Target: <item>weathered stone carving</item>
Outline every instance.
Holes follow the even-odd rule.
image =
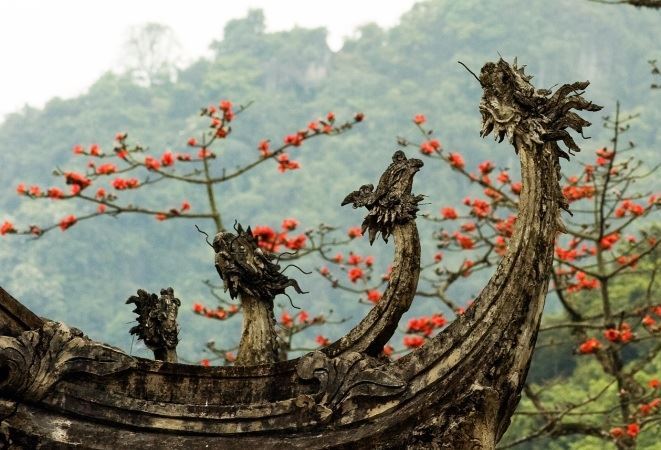
[[[130,329],[130,334],[137,335],[139,340],[143,340],[146,346],[154,352],[155,359],[170,362],[177,362],[176,347],[178,343],[178,327],[176,319],[181,301],[174,296],[174,290],[170,287],[160,291],[160,298],[154,293],[150,294],[142,289],[137,291],[137,296],[132,296],[125,302],[129,304],[133,303],[137,307],[132,311],[138,315],[137,320],[138,324]]]
[[[314,396],[317,403],[328,408],[334,412],[339,411],[344,403],[353,398],[362,396],[375,397],[388,397],[397,395],[402,393],[406,387],[406,382],[388,371],[387,364],[374,358],[355,352],[350,352],[335,358],[329,358],[321,352],[316,351],[306,355],[299,360],[296,370],[299,377],[304,380],[317,379],[320,384],[319,389]]]
[[[542,314],[562,200],[558,193],[558,157],[565,156],[556,143],[560,139],[575,151],[564,132],[588,126],[569,109],[596,110],[574,90],[585,88],[586,82],[564,86],[555,93],[535,90],[521,70],[500,60],[481,69],[483,134],[494,131],[499,138],[509,136],[520,158],[523,183],[515,232],[495,273],[469,309],[423,346],[395,361],[385,362],[375,359],[413,299],[419,272],[420,247],[414,219],[420,197],[410,195],[412,177],[421,164],[397,154],[375,190],[370,184],[349,195],[345,202],[371,209],[364,224],[372,241],[378,232],[395,237],[394,269],[384,296],[363,321],[342,339],[299,360],[248,367],[199,367],[142,360],[122,359],[110,348],[98,358],[89,358],[99,346],[69,332],[61,344],[50,344],[53,324],[44,327],[15,305],[0,306],[0,322],[9,333],[35,328],[16,337],[0,337],[0,401],[10,400],[11,416],[3,417],[0,433],[26,447],[79,445],[129,449],[150,447],[243,449],[247,448],[494,448],[508,426],[528,370]],[[222,232],[214,241],[217,268],[230,293],[257,306],[247,308],[244,343],[262,342],[266,363],[271,346],[272,298],[289,286],[298,288],[291,280],[281,278],[272,257],[261,254],[250,232],[237,228],[238,235]],[[74,367],[79,373],[55,383],[51,368]],[[245,349],[244,366],[260,363]],[[81,349],[61,350],[77,339],[84,342]],[[66,364],[48,363],[59,358]],[[26,380],[16,374],[27,373]],[[261,331],[250,327],[260,324]]]
[[[372,184],[363,185],[356,191],[351,192],[342,202],[342,206],[352,203],[354,208],[366,207],[369,211],[362,224],[362,233],[368,230],[370,245],[375,239],[379,231],[386,243],[395,225],[404,223],[414,220],[419,209],[417,204],[425,197],[421,195],[415,196],[411,195],[413,176],[424,165],[420,159],[407,159],[403,151],[398,150],[393,155],[391,164],[382,175],[375,191]]]
[[[590,122],[583,119],[571,110],[588,111],[600,111],[602,107],[594,104],[581,96],[589,81],[564,84],[553,93],[546,89],[535,89],[530,82],[532,77],[524,73],[524,66],[518,68],[516,61],[511,65],[501,59],[497,62],[484,64],[479,79],[483,87],[484,93],[479,106],[482,117],[481,137],[485,137],[493,132],[495,139],[502,142],[506,135],[518,154],[520,147],[531,148],[549,143],[545,149],[557,156],[569,160],[569,155],[581,150],[566,129],[572,129],[582,135],[584,127],[590,126]],[[561,208],[568,211],[568,204],[558,184],[555,194]],[[556,143],[561,140],[567,146],[568,153],[562,150]],[[560,164],[556,163],[555,167],[559,181],[560,177]]]
[[[81,331],[56,322],[46,321],[40,329],[24,332],[17,338],[0,336],[0,394],[29,401],[40,401],[52,387],[56,383],[65,375],[77,372],[82,372],[97,375],[105,375],[123,370],[135,365],[135,360],[117,349],[91,341]]]
[[[229,232],[221,232],[214,237],[213,246],[215,253],[215,265],[227,291],[233,299],[240,295],[244,315],[243,330],[236,361],[236,365],[253,365],[277,362],[279,348],[275,326],[275,319],[273,311],[273,299],[280,294],[285,294],[286,287],[293,287],[297,293],[304,293],[296,282],[280,272],[280,266],[274,262],[276,256],[261,250],[249,226],[246,230],[238,223],[235,227],[236,234]]]

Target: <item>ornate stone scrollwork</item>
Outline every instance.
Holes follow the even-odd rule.
[[[320,384],[319,389],[313,397],[318,405],[328,408],[333,412],[341,410],[343,404],[350,399],[363,396],[376,397],[386,397],[399,395],[405,390],[407,383],[387,370],[387,366],[375,358],[356,352],[350,352],[331,359],[321,352],[316,351],[303,356],[300,360],[296,368],[298,376],[304,380],[318,380]]]
[[[420,159],[407,159],[403,151],[399,150],[393,154],[392,162],[381,177],[375,192],[372,184],[363,185],[359,189],[346,196],[341,205],[352,203],[354,208],[366,207],[369,211],[362,224],[363,235],[368,229],[370,245],[375,239],[379,231],[386,243],[395,225],[414,220],[419,209],[418,204],[424,197],[420,195],[415,196],[411,194],[413,177],[424,164]]]
[[[48,321],[39,329],[25,332],[16,338],[4,336],[0,337],[0,393],[27,401],[40,401],[64,375],[76,372],[83,372],[101,376],[121,371],[136,365],[135,359],[112,347],[96,343],[85,336],[80,330],[55,322]]]

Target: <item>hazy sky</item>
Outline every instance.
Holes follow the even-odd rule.
[[[375,22],[382,26],[391,26],[397,23],[400,16],[414,4],[416,0],[230,0],[189,0],[183,1],[157,0],[0,0],[0,54],[3,62],[0,71],[0,117],[25,105],[43,106],[44,102],[54,96],[69,97],[77,95],[87,89],[104,71],[117,67],[121,48],[129,27],[148,22],[159,22],[173,27],[188,59],[204,55],[210,42],[220,37],[225,23],[232,18],[243,17],[250,8],[264,9],[269,32],[288,29],[296,25],[307,27],[325,26],[329,31],[329,44],[334,51],[340,48],[344,37],[352,34],[356,27],[367,22]]]

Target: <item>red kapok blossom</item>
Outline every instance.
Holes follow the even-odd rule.
[[[100,214],[104,214],[105,213],[107,208],[105,204],[99,204],[97,208],[97,212]]]
[[[641,322],[644,326],[649,327],[654,326],[656,323],[655,319],[650,315],[645,315],[642,320]]]
[[[462,156],[458,153],[449,153],[448,158],[450,165],[458,169],[463,169],[465,166],[465,162]]]
[[[210,365],[210,360],[205,358],[200,361],[200,365],[205,367],[209,367]]]
[[[12,223],[8,221],[4,221],[4,222],[0,228],[0,235],[4,236],[5,235],[9,233],[16,233],[16,229]]]
[[[394,348],[390,345],[388,344],[383,347],[383,354],[388,357],[392,355],[394,351]]]
[[[627,435],[631,437],[632,438],[636,438],[640,431],[640,426],[636,423],[630,423],[632,424],[627,425],[627,432],[626,430]]]
[[[648,386],[652,389],[658,389],[660,386],[661,388],[661,381],[660,381],[657,379],[652,379],[648,381]]]
[[[81,190],[87,187],[93,182],[87,178],[83,175],[77,172],[68,172],[64,174],[66,184],[78,186]]]
[[[367,298],[370,302],[375,304],[379,302],[379,301],[382,297],[382,294],[377,290],[368,290],[367,293]]]
[[[367,256],[364,261],[364,262],[367,267],[371,267],[373,265],[374,261],[374,257],[372,256]]]
[[[115,164],[110,163],[106,163],[101,165],[96,168],[96,173],[102,175],[106,175],[111,174],[116,172],[117,168]]]
[[[403,341],[404,346],[408,348],[416,348],[421,347],[424,343],[424,339],[422,336],[414,335],[406,335],[408,336],[404,336]]]
[[[359,227],[350,227],[348,230],[347,234],[350,239],[354,239],[358,237],[362,236],[361,228]]]
[[[288,170],[295,170],[300,168],[301,166],[299,162],[295,161],[289,159],[289,155],[285,153],[281,153],[277,158],[278,162],[278,168],[277,168],[280,173],[283,173]]]
[[[292,134],[285,136],[284,141],[284,143],[289,145],[296,146],[296,147],[300,146],[303,141],[304,136],[299,133],[294,133],[296,134]]]
[[[194,303],[193,306],[193,311],[198,314],[203,312],[205,308],[204,307],[202,304],[198,303]]]
[[[173,165],[175,162],[175,157],[173,153],[173,152],[169,151],[166,151],[162,154],[160,162],[163,167],[167,167]]]
[[[588,354],[597,352],[601,347],[601,343],[595,338],[589,338],[579,346],[579,353],[584,354]]]
[[[289,249],[294,250],[298,250],[302,249],[305,245],[307,238],[305,234],[301,234],[292,239],[286,239],[285,242],[285,246]]]
[[[612,437],[616,439],[624,435],[624,429],[620,427],[615,427],[610,429],[609,433],[611,436]]]
[[[21,195],[25,195],[27,191],[24,183],[19,183],[16,189],[17,194]]]
[[[281,226],[283,230],[291,231],[295,230],[299,224],[299,223],[300,222],[295,219],[291,218],[285,218],[287,219],[283,219]]]
[[[270,149],[269,146],[269,140],[261,140],[258,145],[258,149],[262,158],[265,158],[271,155]]]
[[[75,145],[72,150],[74,154],[83,154],[84,152],[84,148],[79,144],[77,145]]]
[[[144,164],[148,170],[158,170],[160,167],[160,163],[158,160],[151,156],[147,156],[145,159]]]
[[[327,266],[323,266],[319,269],[319,273],[324,276],[328,276],[330,273],[330,271]]]
[[[280,323],[285,327],[289,328],[294,325],[293,324],[294,322],[292,317],[289,313],[285,312],[283,312],[280,318]]]
[[[197,141],[196,138],[192,137],[190,137],[187,142],[187,145],[190,146],[195,146],[197,145]]]
[[[517,183],[512,183],[511,187],[511,191],[515,194],[519,196],[522,190],[522,183],[520,182],[515,182]]]
[[[358,267],[352,267],[347,273],[349,280],[353,283],[362,278],[363,278],[364,274],[363,270]]]
[[[330,339],[327,338],[321,335],[318,335],[315,339],[316,342],[321,346],[326,346],[330,344]]]
[[[62,231],[64,231],[76,224],[77,220],[77,218],[73,215],[69,215],[61,220],[59,223],[59,226]]]
[[[64,192],[60,189],[56,187],[52,187],[47,190],[47,195],[49,198],[56,199],[60,199],[64,197]]]
[[[613,328],[608,328],[608,329],[604,331],[604,336],[607,340],[611,342],[615,342],[619,341],[620,337],[620,332],[617,330]]]
[[[90,147],[89,154],[92,156],[100,156],[102,153],[100,146],[97,144],[92,144]]]
[[[441,214],[444,219],[450,219],[450,220],[459,218],[458,217],[458,215],[456,211],[453,207],[445,207],[441,209]]]
[[[495,166],[492,162],[487,160],[479,164],[478,167],[479,171],[484,175],[486,175],[492,172],[495,167]]]
[[[182,202],[180,209],[181,212],[185,212],[191,209],[191,204],[187,201],[183,201],[185,202]]]
[[[346,262],[350,265],[359,265],[363,260],[362,256],[359,255],[352,252],[351,252]]]
[[[414,116],[413,121],[416,125],[421,125],[425,123],[426,122],[426,118],[424,114],[418,114]]]

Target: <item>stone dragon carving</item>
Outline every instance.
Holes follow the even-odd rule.
[[[179,299],[175,297],[173,289],[169,287],[160,291],[160,297],[153,293],[151,294],[141,289],[137,291],[137,296],[131,296],[125,303],[135,305],[134,313],[138,314],[137,320],[138,324],[130,329],[129,333],[138,336],[154,353],[155,359],[171,362],[177,362],[176,347],[179,341],[178,336],[179,332],[176,319],[179,307],[181,303]]]
[[[507,427],[525,380],[540,323],[553,257],[553,241],[562,228],[559,209],[568,208],[559,191],[559,159],[579,150],[567,131],[581,132],[589,123],[572,111],[595,111],[600,108],[581,97],[588,82],[563,85],[554,92],[533,87],[523,69],[502,60],[484,65],[478,77],[484,91],[480,106],[483,136],[493,133],[499,141],[507,137],[520,157],[523,185],[515,231],[494,275],[469,309],[423,346],[393,362],[376,358],[410,305],[416,290],[420,265],[419,237],[414,219],[421,197],[411,194],[413,176],[423,164],[397,151],[377,186],[365,185],[348,195],[343,203],[370,210],[362,225],[372,243],[379,232],[384,239],[394,236],[395,252],[392,275],[382,299],[357,326],[337,342],[294,361],[275,362],[272,322],[273,298],[290,286],[300,292],[298,284],[281,274],[273,256],[261,252],[249,229],[218,233],[213,242],[218,272],[233,298],[240,297],[247,317],[256,318],[245,323],[239,367],[197,367],[119,356],[117,350],[89,341],[76,332],[36,319],[16,304],[0,305],[0,330],[11,335],[0,337],[0,411],[14,411],[2,421],[2,438],[28,447],[34,442],[56,445],[90,444],[105,448],[167,447],[172,448],[412,448],[493,449]],[[64,432],[59,424],[64,416],[68,427]],[[16,373],[28,373],[25,380]]]
[[[280,294],[285,294],[286,288],[291,287],[298,293],[304,293],[296,282],[280,272],[280,266],[274,262],[277,256],[261,250],[249,226],[246,230],[238,223],[235,227],[236,234],[229,232],[220,232],[214,237],[213,246],[215,253],[215,267],[232,299],[240,297],[244,315],[243,331],[236,360],[236,365],[251,365],[271,363],[277,361],[279,353],[273,308],[273,299]]]

